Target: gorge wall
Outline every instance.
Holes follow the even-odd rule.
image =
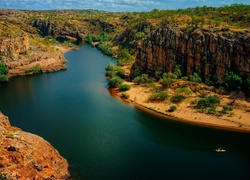
[[[164,72],[168,72],[172,71],[176,65],[181,65],[182,71],[184,75],[190,75],[196,72],[204,79],[208,78],[220,84],[224,82],[224,74],[232,71],[244,78],[249,77],[250,75],[250,32],[247,31],[243,32],[235,32],[223,31],[217,32],[201,29],[197,29],[191,32],[187,31],[175,26],[167,25],[151,32],[150,37],[137,44],[137,51],[136,62],[133,64],[131,74],[133,77],[135,74],[135,69],[141,73],[146,73],[154,77],[155,71]]]
[[[60,180],[67,179],[71,176],[68,170],[69,166],[66,160],[52,147],[50,143],[38,136],[30,133],[25,132],[18,128],[12,127],[7,117],[0,113],[0,170],[0,174],[4,175],[8,180],[12,180],[41,179],[49,179]]]
[[[40,45],[31,43],[30,42],[28,35],[22,35],[20,36],[16,36],[1,38],[0,41],[0,63],[4,64],[9,68],[9,72],[8,76],[26,75],[26,70],[33,67],[38,63],[41,67],[41,72],[52,72],[60,70],[67,69],[65,64],[66,60],[63,56],[61,52],[56,50],[55,48],[51,48],[44,45]]]

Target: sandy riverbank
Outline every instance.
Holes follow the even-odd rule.
[[[160,116],[165,117],[166,119],[178,121],[195,125],[202,126],[233,131],[243,132],[250,133],[250,103],[244,100],[238,99],[234,101],[233,107],[233,111],[223,115],[215,115],[197,112],[197,110],[191,106],[191,101],[199,98],[198,94],[194,93],[193,95],[188,97],[183,101],[179,103],[175,104],[169,101],[159,102],[151,102],[147,100],[152,91],[149,87],[145,86],[137,85],[130,82],[126,82],[126,84],[130,84],[132,88],[125,92],[129,95],[129,99],[124,100],[129,103],[132,103],[135,107],[154,114]],[[219,97],[221,102],[218,108],[222,108],[222,106],[230,104],[233,100],[227,95],[221,95],[211,92],[211,95],[215,95]],[[122,92],[117,89],[111,89],[111,94],[120,97]],[[169,112],[169,107],[174,104],[177,108],[174,112]],[[169,91],[174,91],[173,89]]]

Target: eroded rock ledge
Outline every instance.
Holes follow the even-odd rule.
[[[41,73],[53,72],[56,71],[63,70],[67,68],[65,64],[67,60],[63,56],[61,50],[60,52],[59,46],[52,47],[48,47],[44,45],[35,45],[31,43],[27,35],[23,35],[19,37],[12,37],[0,39],[0,62],[6,65],[9,69],[8,77],[22,75],[27,75],[26,70],[27,70],[39,64],[41,68]]]
[[[53,148],[51,144],[46,141],[42,138],[36,135],[22,131],[21,129],[11,126],[9,121],[7,117],[0,113],[0,169],[0,173],[5,176],[8,180],[45,179],[58,179],[62,180],[65,179],[69,179],[70,174],[68,170],[69,166],[67,161],[61,156],[57,150]]]

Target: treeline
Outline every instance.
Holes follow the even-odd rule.
[[[155,9],[150,12],[146,13],[141,13],[130,20],[130,24],[133,24],[139,21],[149,20],[155,22],[159,25],[162,25],[170,23],[173,24],[177,24],[186,26],[193,23],[197,25],[197,21],[201,25],[206,25],[219,26],[223,25],[228,24],[228,26],[233,26],[243,28],[249,28],[250,24],[250,5],[240,4],[234,4],[227,6],[229,5],[218,7],[219,8],[207,6],[192,8],[173,10],[161,10]]]

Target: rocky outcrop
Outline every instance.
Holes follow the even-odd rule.
[[[29,50],[30,46],[29,41],[27,36],[23,36],[19,37],[12,37],[1,39],[0,40],[0,54],[1,58],[3,56],[11,57],[12,56],[18,56],[22,54],[26,54]]]
[[[17,36],[1,38],[0,43],[0,62],[6,65],[10,69],[8,76],[26,75],[26,71],[31,68],[38,64],[42,67],[40,72],[46,73],[47,72],[52,72],[66,69],[66,64],[65,66],[66,59],[63,57],[62,52],[58,51],[54,48],[50,48],[44,45],[39,46],[31,44],[27,35],[22,35],[24,36],[16,37]]]
[[[136,50],[137,43],[140,39],[140,36],[139,39],[136,35],[136,33],[144,33],[145,36],[149,35],[148,34],[144,32],[149,32],[152,27],[150,22],[142,21],[143,22],[139,22],[136,26],[132,27],[129,27],[125,29],[122,33],[115,37],[114,42],[124,48],[128,48],[131,49],[131,54],[134,54],[135,48]]]
[[[60,40],[66,40],[74,42],[82,42],[82,41],[86,36],[88,32],[88,31],[84,26],[84,24],[83,24],[79,27],[78,28],[77,23],[73,23],[62,21],[64,22],[56,21],[52,21],[44,19],[36,19],[31,23],[32,25],[33,26],[38,29],[43,36],[52,36],[57,39]]]
[[[190,75],[196,72],[204,79],[208,78],[220,84],[224,82],[224,74],[230,71],[232,71],[244,78],[249,77],[250,75],[250,33],[246,31],[244,32],[214,32],[202,29],[197,29],[190,32],[181,28],[169,25],[152,31],[150,37],[138,44],[136,61],[132,67],[132,77],[135,73],[135,70],[141,73],[147,73],[153,77],[156,71],[163,72],[171,72],[177,64],[181,65],[182,71],[184,75]]]
[[[58,151],[53,148],[52,145],[40,137],[36,135],[29,133],[25,132],[18,128],[12,127],[7,117],[0,113],[0,170],[0,174],[4,175],[9,180],[15,180],[38,179],[40,180],[45,179],[49,179],[60,180],[67,179],[71,176],[68,170],[69,166],[66,160],[60,155]]]

